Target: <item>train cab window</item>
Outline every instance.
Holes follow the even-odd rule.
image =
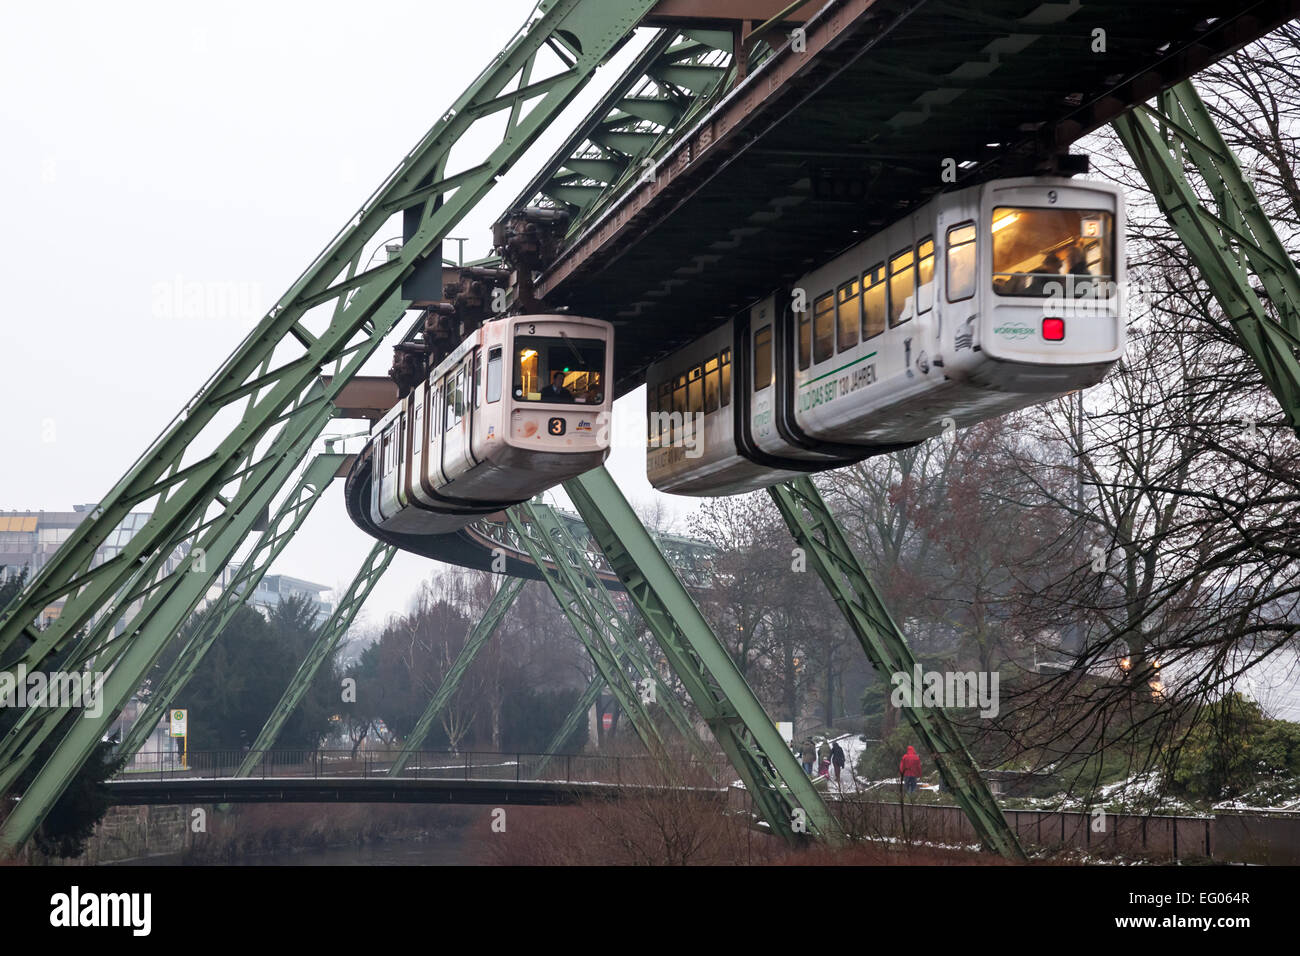
[[[933,239],[928,237],[917,244],[917,313],[925,313],[932,309],[934,295],[934,269],[935,247]]]
[[[393,440],[394,433],[392,427],[385,432],[381,446],[381,452],[383,459],[383,466],[382,473],[387,474],[393,470],[394,461],[393,448],[394,441]]]
[[[907,320],[903,318],[908,299],[914,297],[914,259],[912,250],[908,249],[892,257],[889,264],[889,324],[892,329]],[[915,301],[912,308],[915,315]]]
[[[1113,271],[1112,254],[1113,218],[1110,212],[1096,210],[998,207],[994,210],[991,225],[993,244],[993,288],[998,295],[1009,296],[1090,298],[1107,296],[1112,285]]]
[[[973,296],[975,288],[976,252],[976,229],[973,222],[950,227],[947,232],[947,301],[952,302],[962,301]]]
[[[703,390],[703,379],[701,366],[696,366],[689,372],[688,395],[689,410],[691,414],[702,413],[704,405]]]
[[[860,283],[856,279],[841,286],[837,293],[837,350],[842,352],[857,345],[859,340],[859,328],[861,319],[860,292]]]
[[[719,397],[719,358],[715,356],[707,360],[704,365],[704,410],[706,414],[716,412],[720,406]]]
[[[806,370],[811,365],[811,341],[812,319],[810,314],[806,309],[798,314],[798,324],[797,328],[798,342],[798,366],[800,370]]]
[[[772,376],[772,325],[765,325],[754,334],[754,391],[758,392],[766,388],[771,384]]]
[[[457,372],[455,382],[455,390],[453,398],[455,405],[454,410],[457,424],[464,418],[466,408],[467,376],[465,367],[463,365]]]
[[[731,390],[731,349],[724,349],[720,356],[720,384],[721,392],[720,397],[722,406],[727,406],[730,400]]]
[[[536,336],[516,335],[513,394],[517,401],[559,404],[601,404],[604,400],[604,375],[606,344],[603,340],[555,336]]]
[[[423,439],[423,428],[422,430],[424,405],[422,400],[415,405],[413,420],[413,447],[419,448]]]
[[[834,327],[835,323],[834,310],[835,297],[833,293],[827,293],[816,300],[814,306],[813,331],[813,363],[820,363],[832,357],[834,353]]]
[[[883,332],[886,326],[887,302],[887,287],[884,263],[879,263],[863,275],[862,282],[863,289],[862,298],[862,339],[867,340]]]
[[[499,401],[501,397],[502,373],[502,347],[493,347],[489,353],[486,376],[486,400],[490,403]]]

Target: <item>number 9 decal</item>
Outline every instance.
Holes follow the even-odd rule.
[[[1058,199],[1058,194],[1056,190],[1049,190],[1047,194],[1048,201],[1053,204],[1057,203]]]

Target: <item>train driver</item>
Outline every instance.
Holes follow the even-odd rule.
[[[564,403],[572,403],[574,399],[572,394],[564,385],[564,372],[557,370],[552,370],[550,377],[550,384],[542,389],[540,397],[541,402]]]

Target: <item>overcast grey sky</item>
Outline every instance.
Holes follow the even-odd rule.
[[[373,0],[369,3],[236,0],[218,7],[157,2],[28,4],[0,0],[0,121],[6,134],[0,164],[5,229],[0,237],[0,275],[6,293],[0,325],[0,457],[0,509],[62,510],[101,498],[436,119],[527,18],[534,0],[492,0],[470,21],[462,4]],[[337,481],[274,569],[342,589],[358,567],[371,542],[347,520]],[[582,115],[634,49],[627,48],[455,234],[468,237],[467,257],[488,253],[490,223]],[[363,612],[370,622],[403,609],[432,562],[401,554]],[[652,498],[638,447],[622,447],[610,461],[615,475],[634,503]],[[640,390],[619,403],[616,417],[640,416]],[[384,347],[366,372],[384,375],[392,354]],[[669,498],[674,513],[684,516],[691,502]]]

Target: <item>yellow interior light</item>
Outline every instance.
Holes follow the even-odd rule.
[[[1017,221],[1020,217],[1019,213],[1008,213],[999,218],[994,220],[992,224],[992,232],[996,232],[1005,227]]]

